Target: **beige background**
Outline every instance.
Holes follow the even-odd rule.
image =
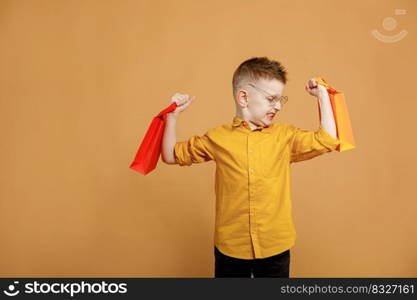
[[[93,276],[136,277],[214,277],[213,237],[214,223],[214,161],[186,168],[160,163],[155,171],[145,176],[131,170],[129,166],[153,116],[169,104],[171,96],[177,92],[197,95],[197,101],[179,117],[177,141],[232,121],[234,114],[231,86],[232,71],[244,60],[253,56],[266,56],[281,61],[288,70],[290,79],[285,89],[291,100],[275,122],[286,122],[312,130],[319,126],[316,100],[303,90],[308,78],[320,75],[346,95],[357,145],[355,150],[329,154],[293,165],[293,207],[298,238],[291,257],[291,277],[416,277],[417,271],[416,116],[416,1],[125,1],[2,1],[0,5],[0,126],[1,130],[0,227],[0,272],[1,277],[26,276],[88,277]],[[374,28],[389,36],[406,29],[409,35],[395,43],[383,43],[370,35]],[[382,27],[385,17],[395,17],[398,26],[390,32]],[[407,9],[406,15],[394,15],[394,9]]]

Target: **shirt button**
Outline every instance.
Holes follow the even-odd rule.
[[[252,153],[253,152],[252,149],[249,149],[249,152]]]
[[[253,173],[253,169],[251,168],[250,167],[250,172]]]

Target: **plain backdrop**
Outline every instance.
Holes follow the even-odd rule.
[[[334,152],[292,165],[292,190],[293,214],[297,232],[297,243],[291,250],[291,277],[416,277],[417,271],[416,97],[417,0],[384,1],[371,0],[341,1],[212,1],[42,0],[1,0],[0,5],[0,241],[0,276],[5,277],[22,276],[43,277],[214,277],[213,241],[215,202],[213,161],[188,167],[159,163],[155,171],[145,176],[129,168],[152,118],[170,103],[170,98],[177,92],[198,96],[196,100],[179,118],[176,141],[182,141],[218,126],[232,122],[235,111],[232,94],[232,74],[239,64],[250,57],[263,56],[280,61],[287,68],[289,80],[285,89],[290,101],[274,122],[288,123],[314,131],[319,127],[317,100],[303,89],[310,77],[321,76],[337,89],[345,93],[357,145],[356,149],[340,153]],[[373,29],[391,37],[406,29],[407,35],[395,43],[381,41],[372,36]]]

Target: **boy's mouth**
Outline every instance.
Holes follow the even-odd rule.
[[[273,119],[275,115],[274,113],[268,113],[267,116],[269,119]]]

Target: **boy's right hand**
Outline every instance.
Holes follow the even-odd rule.
[[[168,114],[172,114],[174,116],[178,116],[180,112],[184,111],[191,103],[195,100],[196,96],[189,96],[188,94],[184,94],[176,93],[171,99],[171,103],[176,102],[177,104],[177,106],[175,110]]]

